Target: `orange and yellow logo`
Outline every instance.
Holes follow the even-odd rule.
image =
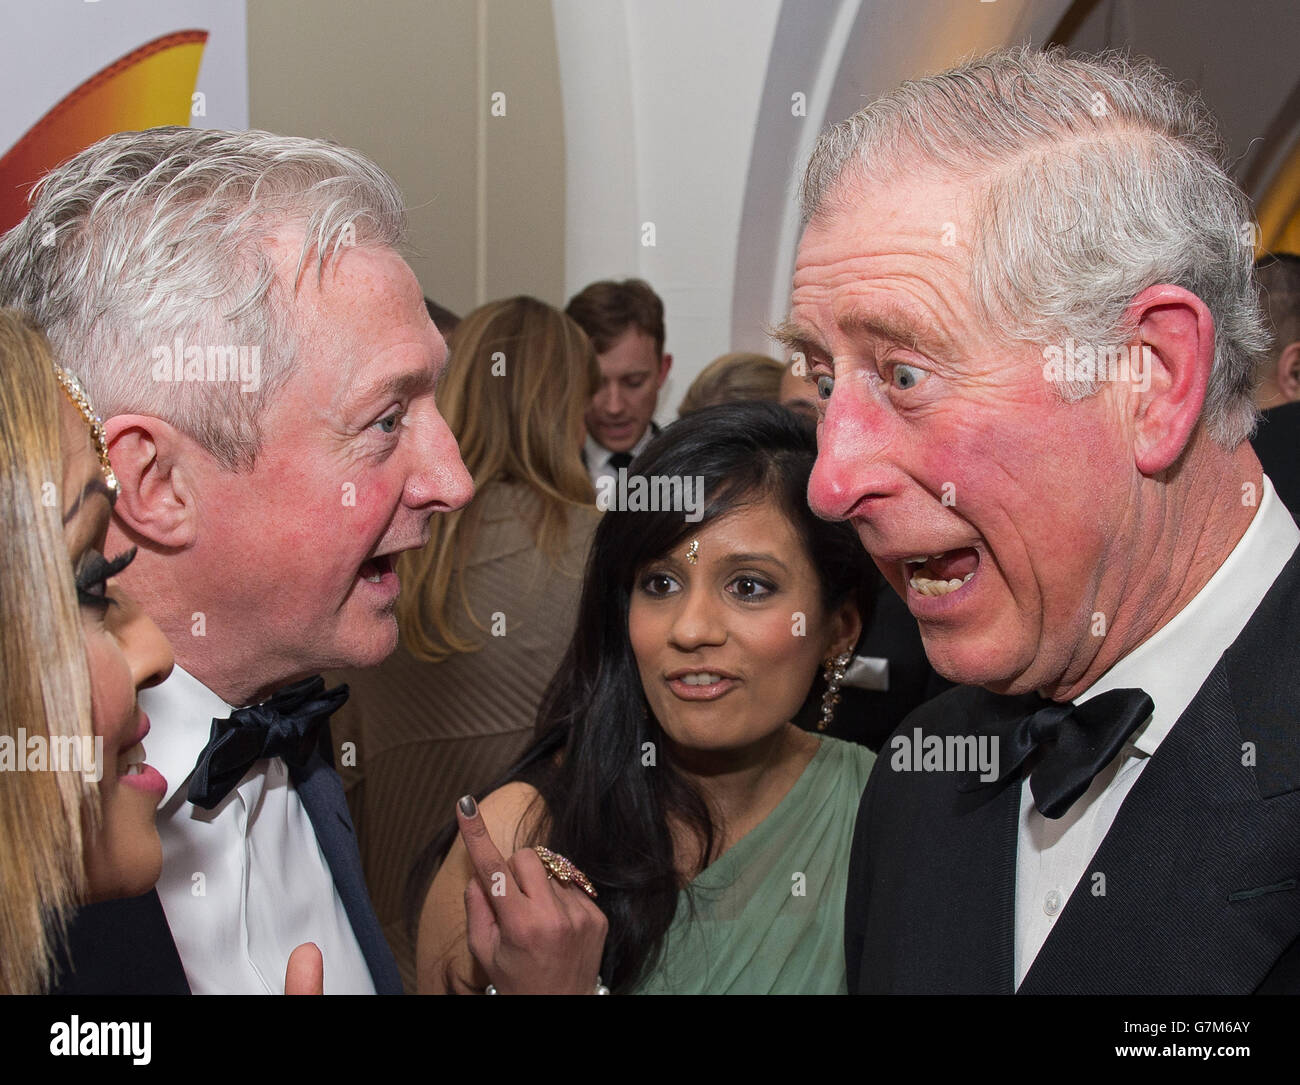
[[[27,214],[27,194],[39,178],[72,155],[113,132],[137,130],[162,125],[188,125],[191,115],[192,102],[207,31],[189,30],[167,34],[136,49],[89,78],[55,105],[0,159],[0,233],[7,231]]]

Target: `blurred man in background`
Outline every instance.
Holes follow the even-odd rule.
[[[620,282],[606,280],[591,284],[570,300],[566,312],[588,335],[596,350],[601,373],[601,387],[592,400],[586,416],[587,434],[583,455],[594,485],[604,476],[616,477],[620,467],[626,467],[660,430],[653,420],[659,391],[665,382],[673,357],[665,352],[664,306],[661,299],[647,283],[636,278]]]

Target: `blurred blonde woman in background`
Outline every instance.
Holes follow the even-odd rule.
[[[780,362],[767,355],[745,352],[734,352],[719,356],[707,365],[692,382],[678,409],[679,417],[714,404],[754,401],[778,402],[784,368]]]
[[[101,438],[96,438],[93,409],[74,380],[56,370],[45,337],[17,313],[0,309],[0,838],[0,992],[40,993],[51,985],[62,938],[75,907],[87,901],[142,894],[154,884],[161,868],[161,849],[153,814],[165,781],[144,762],[140,743],[149,726],[136,704],[136,691],[164,679],[172,668],[172,653],[157,627],[109,581],[129,563],[133,551],[109,559],[101,552],[116,490]]]
[[[495,779],[530,742],[538,704],[572,631],[583,564],[597,521],[592,485],[581,459],[585,408],[600,383],[596,357],[587,336],[563,313],[531,297],[517,297],[485,305],[466,316],[450,338],[450,359],[438,393],[439,404],[475,482],[476,496],[467,508],[432,520],[432,536],[424,549],[406,554],[398,565],[400,647],[381,667],[340,673],[351,688],[351,699],[332,722],[370,894],[409,991],[414,991],[414,946],[406,926],[405,892],[413,863],[441,826],[452,820],[455,800]]]

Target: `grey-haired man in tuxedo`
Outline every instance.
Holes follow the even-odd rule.
[[[314,942],[323,956],[325,993],[401,993],[401,979],[370,904],[324,718],[339,700],[318,686],[321,670],[378,663],[396,647],[397,556],[427,543],[431,516],[465,506],[474,488],[433,394],[447,354],[414,275],[397,251],[404,231],[404,200],[392,179],[361,153],[321,141],[260,133],[163,128],[111,135],[76,155],[42,180],[27,218],[0,242],[0,303],[25,309],[45,326],[61,362],[78,374],[101,412],[119,493],[106,546],[113,554],[136,546],[139,555],[121,579],[173,644],[177,666],[169,679],[139,697],[151,723],[144,752],[168,782],[157,816],[164,859],[157,894],[90,907],[77,918],[65,990],[87,993],[277,993],[285,989],[285,964],[301,943]],[[498,943],[509,950],[515,933],[506,915]],[[519,970],[509,991],[535,978]]]
[[[1150,63],[1020,50],[991,56],[898,88],[823,134],[804,178],[805,221],[784,337],[807,357],[821,400],[819,456],[808,493],[816,512],[849,521],[918,622],[930,662],[960,687],[915,710],[885,745],[862,800],[851,862],[845,933],[850,989],[859,992],[1239,993],[1300,987],[1300,642],[1300,535],[1251,451],[1253,368],[1267,341],[1253,277],[1249,204],[1224,171],[1212,116]],[[973,750],[996,749],[995,771],[974,772]]]

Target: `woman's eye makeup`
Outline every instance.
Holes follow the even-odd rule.
[[[128,567],[136,556],[137,548],[133,547],[110,561],[95,549],[85,551],[74,573],[79,604],[105,610],[116,602],[106,595],[106,585],[108,580],[118,575]]]
[[[743,574],[734,578],[728,585],[728,589],[741,600],[746,602],[763,600],[774,593],[777,589],[775,584],[764,578],[752,575]]]
[[[726,583],[726,591],[742,602],[748,603],[764,601],[778,590],[777,585],[767,578],[751,574],[739,574]],[[642,575],[638,581],[639,589],[645,594],[656,598],[668,596],[681,590],[679,583],[672,575],[661,571],[651,571]]]
[[[672,593],[677,588],[677,583],[673,577],[661,571],[651,571],[642,575],[639,581],[641,590],[651,596],[664,596]]]

